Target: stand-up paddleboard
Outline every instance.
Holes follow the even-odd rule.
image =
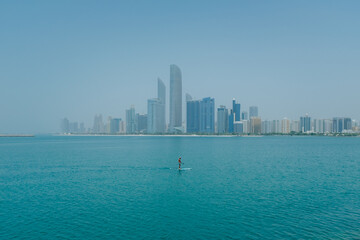
[[[181,168],[177,170],[182,171],[192,170],[192,168]]]

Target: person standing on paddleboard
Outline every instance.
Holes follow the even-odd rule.
[[[181,169],[181,164],[182,164],[181,160],[181,156],[178,160],[179,165],[179,169]]]

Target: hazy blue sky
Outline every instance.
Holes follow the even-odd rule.
[[[92,126],[94,114],[102,112],[103,116],[124,117],[126,108],[133,104],[139,113],[146,113],[146,100],[156,96],[156,80],[159,76],[165,83],[169,94],[169,65],[175,63],[181,68],[183,76],[183,93],[190,93],[195,99],[210,96],[215,98],[216,108],[221,104],[230,107],[232,98],[238,99],[243,109],[256,104],[263,119],[280,119],[284,117],[295,119],[307,112],[313,117],[329,118],[335,116],[347,116],[360,119],[360,1],[167,1],[8,1],[2,0],[0,7],[0,133],[22,133],[55,132],[59,130],[60,118],[67,117],[72,121],[84,121],[87,127]]]

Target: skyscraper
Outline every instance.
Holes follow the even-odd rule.
[[[181,71],[179,67],[173,64],[171,65],[170,66],[170,117],[169,130],[170,132],[174,132],[181,131],[182,123],[182,78]]]
[[[250,121],[248,120],[244,120],[240,121],[243,123],[243,133],[250,133]]]
[[[249,118],[251,119],[253,117],[258,117],[258,107],[256,106],[250,106],[249,109]]]
[[[279,120],[273,120],[272,123],[272,133],[281,133],[281,121]]]
[[[262,120],[262,127],[261,125],[262,133],[267,134],[271,133],[272,131],[272,121],[268,120],[264,120],[263,122]]]
[[[147,114],[136,114],[136,119],[137,133],[146,133],[147,131],[147,118],[148,120]]]
[[[234,124],[234,131],[232,132],[239,134],[240,134],[244,133],[243,122],[241,121],[235,121]]]
[[[159,119],[159,117],[163,116],[161,114],[163,111],[163,104],[162,104],[160,99],[159,98],[155,98],[153,99],[149,99],[148,101],[148,105],[147,124],[147,132],[150,133],[163,133],[164,131],[164,127],[165,127],[162,123],[164,122]]]
[[[228,131],[229,133],[233,133],[234,131],[234,122],[235,118],[233,110],[231,108],[228,118]]]
[[[204,98],[200,103],[200,132],[203,133],[214,133],[215,131],[215,112],[214,114],[215,108],[215,102],[214,98],[207,97],[209,98]]]
[[[298,120],[293,120],[292,122],[291,120],[290,126],[290,130],[294,132],[299,132],[300,126],[300,121]]]
[[[166,124],[166,90],[165,85],[161,79],[159,77],[158,79],[158,98],[160,102],[161,105],[159,110],[160,110],[157,114],[158,128],[158,132],[161,133],[165,132]]]
[[[70,132],[69,127],[69,120],[66,118],[64,118],[61,123],[61,132],[64,133],[68,133]]]
[[[120,132],[120,122],[122,121],[121,118],[111,118],[110,121],[110,134],[115,134]]]
[[[215,100],[212,98],[205,98],[201,100],[195,100],[187,101],[187,133],[215,133],[215,112],[214,114],[215,108]]]
[[[333,127],[332,132],[336,133],[340,133],[344,131],[342,130],[351,130],[352,128],[352,123],[351,118],[338,117],[334,117],[332,123],[333,121]]]
[[[232,101],[233,106],[234,120],[235,121],[240,121],[241,119],[241,107],[240,103],[236,103],[235,98],[233,98],[233,103]]]
[[[80,133],[85,133],[86,129],[85,131],[85,126],[83,122],[81,122],[80,125],[79,129]]]
[[[227,133],[228,131],[228,109],[224,106],[220,106],[217,111],[217,132],[220,134]]]
[[[93,132],[94,133],[103,133],[104,131],[104,126],[102,118],[102,116],[100,113],[99,115],[95,115],[94,119]]]
[[[135,114],[135,110],[134,106],[131,106],[131,108],[127,110],[126,111],[126,133],[129,134],[134,134],[136,131],[136,123]]]
[[[261,118],[259,117],[252,117],[250,120],[251,133],[256,134],[261,134]]]
[[[199,133],[200,131],[200,100],[189,100],[191,101],[187,101],[187,105],[186,110],[187,111],[186,118],[186,129],[187,133]]]
[[[149,99],[148,102],[147,128],[147,132],[150,133],[164,133],[165,131],[166,122],[165,115],[165,105],[166,93],[165,86],[163,82],[159,77],[158,79],[157,84],[157,93],[158,97],[153,99]]]
[[[286,118],[284,118],[283,120],[282,118],[281,125],[281,133],[287,134],[290,133],[290,120]]]
[[[244,120],[248,120],[248,112],[247,111],[243,111],[241,115],[241,119]]]
[[[300,117],[300,131],[304,133],[309,132],[311,129],[311,119],[308,115],[307,113],[305,117]]]
[[[78,122],[71,122],[70,121],[69,126],[70,133],[78,133],[78,131],[79,133]]]

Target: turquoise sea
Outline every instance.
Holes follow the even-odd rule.
[[[360,239],[360,137],[217,137],[125,136],[37,136],[33,138],[0,138],[0,239]],[[177,160],[180,155],[186,168],[193,168],[189,171],[177,171]]]

